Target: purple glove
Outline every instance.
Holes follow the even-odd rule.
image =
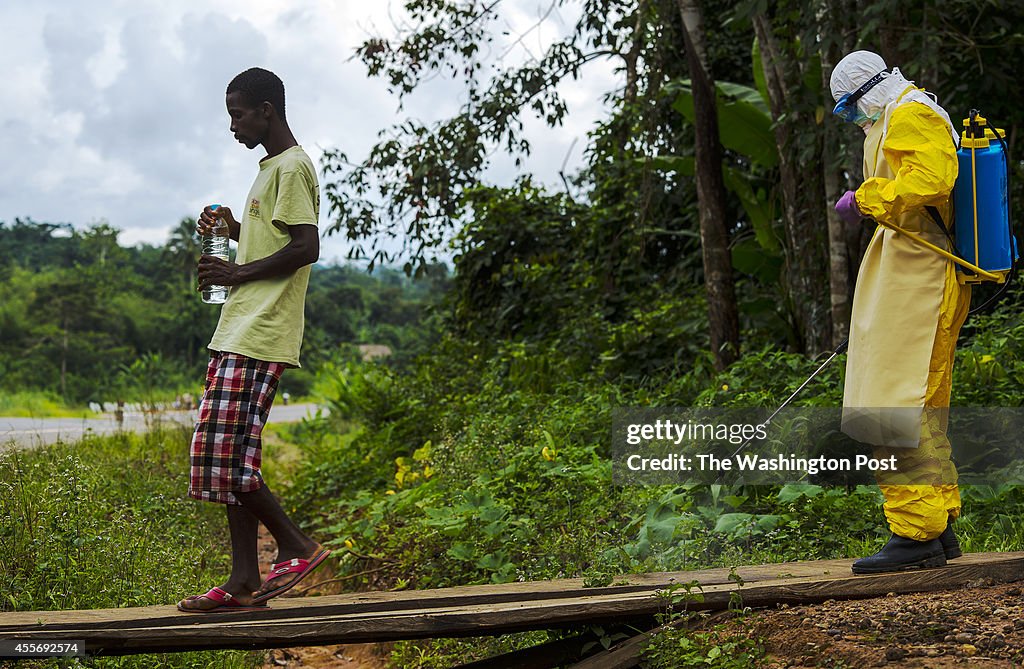
[[[859,222],[863,217],[856,204],[855,191],[849,190],[835,203],[835,209],[840,219],[847,224],[854,224]]]

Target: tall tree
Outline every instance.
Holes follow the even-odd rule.
[[[691,77],[695,118],[695,171],[699,209],[699,218],[703,264],[709,317],[710,335],[716,368],[723,369],[735,360],[739,351],[739,323],[726,218],[726,193],[722,172],[722,151],[718,129],[715,86],[709,70],[705,44],[703,15],[697,0],[677,0],[682,19],[687,62]]]
[[[831,301],[829,296],[828,233],[824,181],[820,166],[809,167],[822,152],[823,95],[820,89],[820,62],[815,51],[800,40],[801,25],[793,21],[793,7],[776,7],[781,20],[773,20],[765,11],[758,11],[753,17],[773,119],[775,137],[780,159],[779,170],[783,205],[785,268],[783,275],[791,311],[800,337],[799,348],[813,355],[829,348],[831,343]]]
[[[197,284],[196,279],[197,263],[203,249],[196,233],[196,221],[192,218],[187,217],[182,219],[172,231],[164,248],[164,254],[173,267],[181,272],[186,286],[194,288]]]
[[[192,366],[198,352],[212,331],[212,326],[215,310],[202,303],[197,292],[197,263],[202,251],[202,246],[195,231],[196,225],[194,218],[184,217],[171,232],[163,253],[165,259],[178,273],[179,280],[174,282],[169,289],[173,291],[171,300],[175,306],[175,320],[178,324],[176,340],[182,345],[187,368]]]
[[[517,161],[531,149],[522,128],[530,115],[551,126],[561,125],[567,110],[558,84],[582,75],[585,63],[603,58],[622,71],[625,85],[606,94],[612,112],[596,125],[586,150],[587,164],[577,176],[565,178],[567,205],[587,207],[586,222],[572,219],[560,232],[542,224],[536,231],[561,236],[550,248],[568,249],[565,260],[578,270],[572,282],[578,312],[588,310],[613,325],[633,316],[637,294],[675,295],[709,279],[718,323],[715,347],[725,354],[718,364],[726,364],[737,352],[734,297],[721,287],[731,276],[728,236],[707,231],[713,251],[704,274],[695,181],[681,172],[670,175],[653,166],[654,158],[693,155],[693,128],[673,105],[678,96],[678,81],[688,78],[684,31],[678,0],[584,0],[575,30],[520,66],[488,68],[479,55],[505,49],[493,42],[505,7],[498,2],[419,0],[404,4],[414,19],[400,28],[397,39],[370,38],[357,50],[371,74],[387,79],[400,99],[426,79],[448,72],[466,86],[466,103],[455,117],[429,126],[412,119],[385,131],[366,159],[353,165],[340,151],[326,152],[323,167],[334,232],[344,232],[353,243],[353,255],[365,254],[374,261],[394,261],[382,242],[393,236],[405,241],[399,254],[409,272],[421,266],[452,231],[473,225],[488,200],[474,197],[490,152],[506,151]],[[490,225],[478,235],[459,238],[489,252],[477,275],[484,292],[512,296],[512,276],[548,266],[552,253],[523,254],[534,246],[521,220],[509,219],[499,222],[513,230],[505,233]],[[750,83],[749,26],[740,26],[741,37],[709,43],[705,72],[720,71],[725,79]],[[725,34],[730,1],[708,0],[704,4],[709,33]],[[718,221],[738,220],[742,214],[738,201],[726,201]],[[569,1],[538,2],[539,16]],[[525,195],[533,191],[527,175],[513,190]],[[500,258],[520,259],[502,275]],[[460,251],[457,264],[479,255]]]
[[[531,116],[552,127],[562,124],[568,109],[559,87],[562,82],[580,77],[587,62],[609,60],[625,72],[625,87],[609,93],[609,100],[625,113],[614,120],[613,142],[656,153],[680,148],[665,143],[672,134],[678,140],[680,120],[664,87],[668,81],[686,75],[681,65],[679,11],[675,0],[583,0],[579,20],[572,32],[518,66],[499,66],[490,78],[480,55],[496,51],[494,24],[501,19],[501,1],[451,2],[447,0],[409,0],[404,5],[411,19],[399,29],[397,39],[370,38],[356,50],[371,75],[386,79],[400,102],[423,82],[439,75],[453,76],[465,85],[465,104],[453,118],[429,125],[412,118],[381,132],[382,139],[362,162],[352,164],[342,151],[327,151],[323,162],[330,213],[334,219],[330,232],[344,232],[353,242],[353,255],[366,255],[373,261],[409,260],[412,266],[422,265],[458,224],[464,213],[461,197],[478,183],[491,151],[502,150],[512,155],[517,165],[532,147],[524,132],[524,120]],[[731,60],[736,44],[718,44],[711,59]],[[382,247],[388,238],[398,238],[405,246],[396,254]],[[568,0],[556,0],[538,8],[549,13]],[[716,1],[716,16],[731,3]],[[595,162],[610,155],[595,156]]]
[[[840,124],[827,118],[823,128],[820,161],[822,166],[824,202],[823,209],[827,219],[828,231],[829,282],[832,330],[832,346],[838,346],[849,334],[853,290],[857,261],[861,257],[860,238],[865,236],[865,228],[844,225],[836,213],[833,206],[843,192],[859,183],[862,149],[859,141],[850,142],[852,151],[842,151]],[[830,91],[831,72],[840,58],[852,50],[855,35],[854,16],[855,4],[850,0],[820,0],[815,12],[815,25],[817,34],[822,36],[819,53],[821,72],[820,84],[823,91]],[[852,174],[857,179],[851,180],[845,175]],[[852,246],[849,242],[852,235],[855,242]]]

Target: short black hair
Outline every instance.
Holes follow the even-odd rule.
[[[281,120],[285,121],[285,95],[283,82],[277,75],[270,71],[262,68],[255,67],[244,71],[234,77],[227,87],[226,94],[238,91],[243,94],[251,106],[255,107],[265,101],[270,102]]]

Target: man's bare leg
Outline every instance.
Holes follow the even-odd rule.
[[[242,493],[238,492],[234,493],[244,508],[267,527],[278,545],[278,552],[275,563],[297,558],[310,559],[320,546],[301,530],[287,515],[265,483],[258,490]],[[268,590],[285,585],[299,576],[295,574],[288,574],[274,580],[273,584],[257,591],[261,582],[259,578],[250,592],[257,596]],[[257,555],[254,543],[253,556]]]
[[[257,547],[259,521],[255,515],[242,506],[228,504],[226,508],[232,547],[232,570],[228,580],[221,588],[230,594],[240,605],[252,605],[253,593],[259,587],[262,580],[259,568]],[[195,610],[207,610],[219,607],[219,603],[202,597],[180,604],[185,608]]]

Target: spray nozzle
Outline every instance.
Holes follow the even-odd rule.
[[[985,127],[987,124],[986,119],[981,115],[979,110],[975,109],[971,109],[967,120],[968,130],[968,137],[976,139],[981,139],[985,137]]]

